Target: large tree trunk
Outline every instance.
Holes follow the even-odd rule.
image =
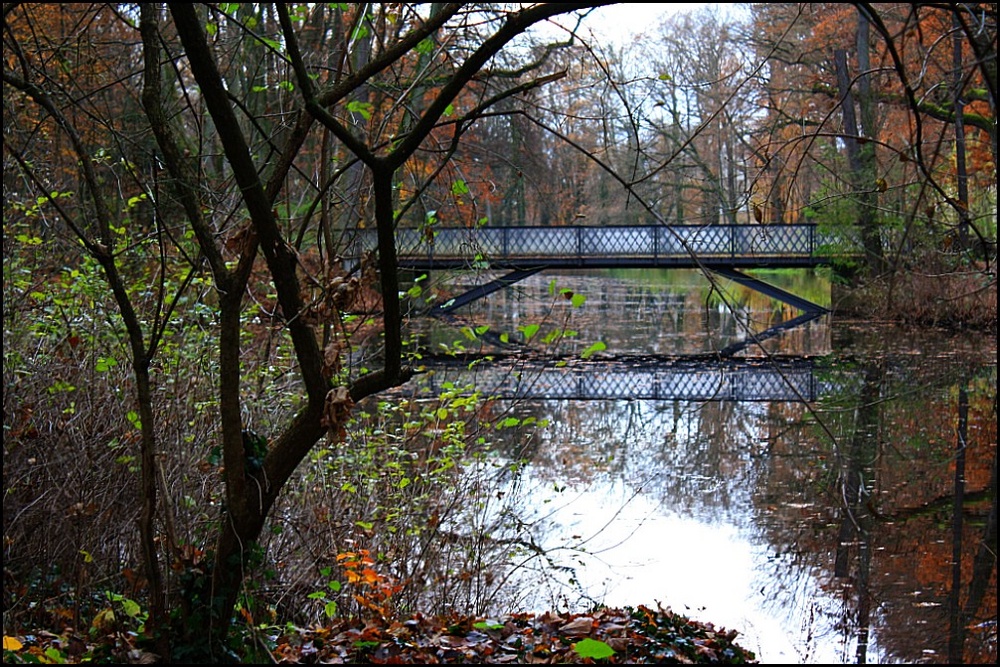
[[[870,53],[869,22],[864,12],[857,12],[858,21],[856,35],[856,46],[859,70],[858,77],[858,99],[860,111],[860,126],[861,134],[867,141],[859,147],[860,170],[857,174],[860,179],[859,185],[865,192],[863,203],[865,213],[862,227],[866,253],[869,257],[871,270],[877,276],[886,270],[885,256],[875,214],[877,205],[877,193],[881,188],[877,184],[875,152],[878,136],[878,129],[875,117],[874,101],[871,89],[870,74]]]
[[[859,203],[857,225],[861,232],[867,272],[871,275],[877,276],[884,271],[884,256],[880,236],[875,219],[875,199],[874,150],[869,141],[863,147],[860,137],[847,63],[847,54],[845,50],[836,50],[834,54],[841,99],[845,142],[855,195]]]

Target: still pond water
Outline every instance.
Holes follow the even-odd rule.
[[[980,548],[996,498],[996,345],[990,336],[880,327],[828,315],[742,351],[736,360],[713,360],[712,353],[798,314],[779,303],[721,280],[714,288],[698,271],[544,272],[459,310],[460,324],[508,333],[510,342],[531,336],[531,349],[571,360],[563,364],[518,362],[506,377],[478,370],[477,387],[520,391],[516,399],[501,399],[508,416],[549,422],[508,455],[528,462],[498,495],[510,498],[531,548],[505,585],[520,610],[562,609],[581,613],[596,604],[615,606],[662,605],[690,617],[740,632],[737,642],[770,664],[932,663],[996,661],[996,554]],[[759,276],[821,305],[830,306],[830,283],[809,270]],[[428,335],[432,346],[462,342],[473,353],[481,349],[443,325]],[[583,362],[578,357],[598,340],[606,347]],[[453,295],[468,285],[452,283],[443,289]]]

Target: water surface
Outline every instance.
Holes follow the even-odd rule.
[[[741,633],[739,642],[765,663],[943,663],[996,658],[996,556],[988,569],[976,565],[995,487],[996,427],[996,347],[991,337],[873,327],[827,316],[743,352],[755,364],[766,357],[806,359],[820,393],[809,400],[693,400],[665,395],[653,400],[625,396],[597,400],[527,397],[497,400],[498,412],[549,423],[528,437],[516,430],[498,457],[527,464],[506,481],[504,513],[517,517],[520,548],[512,551],[513,577],[505,583],[521,609],[582,611],[595,604],[614,606],[660,605]],[[506,341],[528,341],[532,359],[544,353],[573,356],[600,339],[606,346],[590,367],[598,379],[612,372],[595,361],[600,356],[694,357],[714,379],[713,352],[797,314],[782,304],[724,283],[714,286],[696,272],[543,273],[468,307],[460,321],[474,329],[507,332]],[[828,306],[829,285],[817,275],[803,271],[768,277],[794,293]],[[479,351],[493,350],[446,327],[426,334],[428,345]],[[552,331],[572,333],[541,345],[541,337]],[[566,293],[586,295],[575,307]],[[962,423],[966,447],[956,450]]]

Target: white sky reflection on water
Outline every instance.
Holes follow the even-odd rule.
[[[657,505],[647,496],[621,484],[600,482],[556,492],[551,481],[523,479],[524,490],[531,489],[528,500],[548,527],[541,542],[560,563],[575,566],[575,577],[594,601],[612,607],[661,605],[698,621],[713,623],[719,629],[738,630],[737,644],[755,652],[761,664],[842,664],[851,658],[836,640],[795,646],[804,624],[822,625],[820,621],[806,619],[790,600],[765,600],[762,587],[773,588],[766,571],[767,548],[755,545],[736,525],[707,516],[681,516]],[[547,595],[558,594],[558,589],[538,590],[537,612],[552,607]],[[806,580],[795,584],[818,590],[817,581],[805,574]],[[587,552],[559,549],[583,543]],[[833,632],[832,628],[815,627],[816,634]],[[874,642],[869,658],[876,658]]]

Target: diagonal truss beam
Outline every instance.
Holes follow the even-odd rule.
[[[753,344],[758,344],[783,332],[807,323],[827,313],[828,309],[780,288],[730,268],[720,267],[710,269],[724,277],[791,306],[803,312],[801,315],[773,326],[762,332],[750,335],[747,339],[728,346],[718,353],[724,357],[730,357]],[[452,311],[504,288],[509,287],[545,269],[545,265],[530,268],[514,270],[485,284],[473,288],[443,303],[433,306],[427,314],[449,321]]]
[[[756,291],[781,301],[803,311],[822,314],[829,311],[825,308],[768,283],[742,273],[734,269],[721,267],[711,269],[716,273]]]
[[[449,314],[454,310],[502,289],[512,285],[543,270],[546,267],[540,266],[532,268],[515,270],[488,283],[476,287],[441,304],[437,304],[430,309],[429,314],[436,317]]]
[[[734,269],[724,268],[715,268],[714,272],[742,285],[785,303],[803,312],[801,315],[773,326],[760,333],[750,335],[747,339],[730,345],[720,351],[720,355],[726,357],[731,356],[751,345],[756,344],[773,337],[785,331],[805,324],[829,312],[826,308],[765,282],[742,273]]]

